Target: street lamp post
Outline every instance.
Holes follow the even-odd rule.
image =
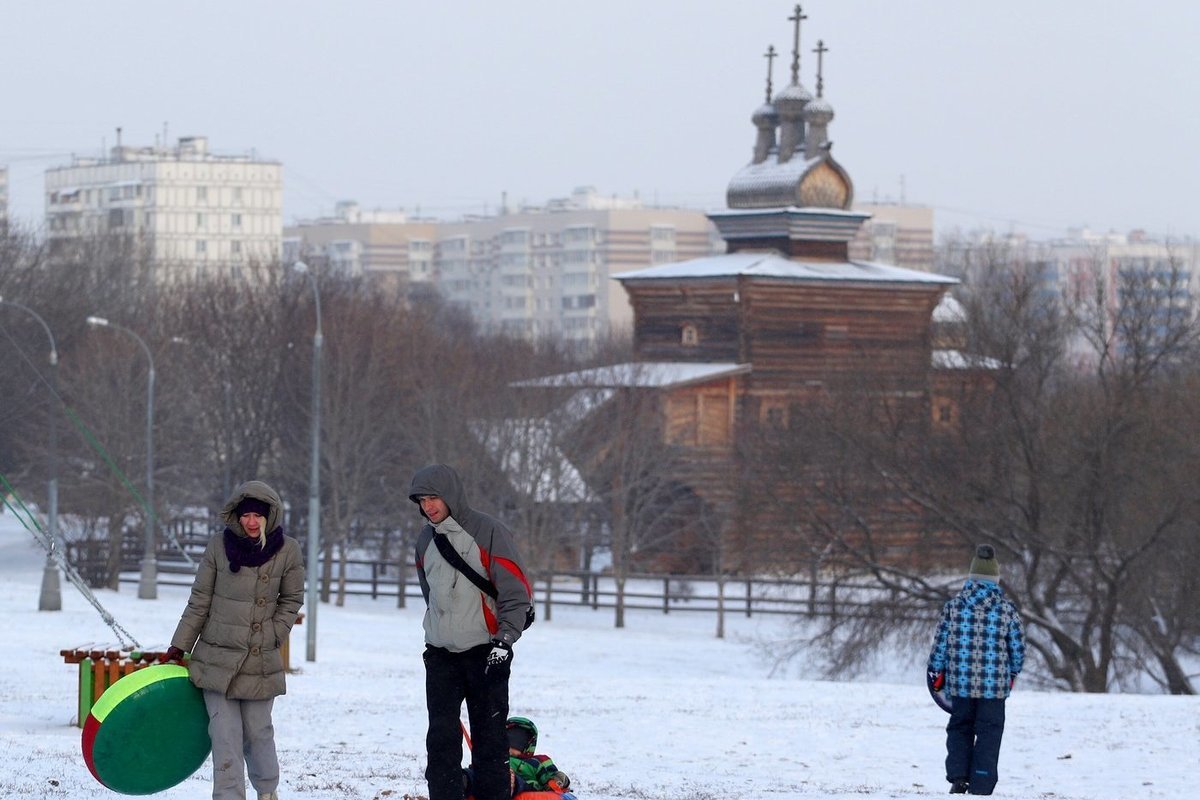
[[[53,397],[48,421],[50,478],[48,484],[48,508],[49,544],[39,598],[39,611],[56,611],[62,608],[61,590],[58,570],[54,556],[59,541],[58,528],[58,482],[57,409],[55,403],[58,397],[57,382],[58,355],[54,338],[45,320],[28,306],[0,297],[0,304],[6,304],[22,310],[34,317],[44,330],[49,341],[49,385]]]
[[[141,561],[138,594],[139,599],[157,599],[156,524],[157,519],[154,501],[154,451],[153,428],[155,371],[152,354],[146,343],[140,336],[130,329],[98,316],[88,316],[87,323],[95,327],[111,328],[125,333],[133,338],[141,347],[147,358],[149,366],[147,390],[146,443],[147,453],[146,457],[147,515],[143,557]]]
[[[306,623],[307,645],[306,660],[312,662],[316,661],[316,647],[319,571],[318,561],[320,529],[319,471],[320,425],[321,400],[320,395],[320,374],[323,339],[321,320],[319,289],[314,272],[301,260],[292,265],[296,272],[308,275],[313,289],[315,308],[315,329],[313,340],[311,431],[310,471],[308,513],[307,569],[308,575],[306,601],[307,618]]]

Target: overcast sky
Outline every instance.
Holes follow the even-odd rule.
[[[0,66],[6,79],[0,102],[0,163],[9,165],[13,217],[40,221],[44,169],[113,146],[118,125],[127,145],[153,145],[157,136],[206,135],[216,153],[255,153],[284,163],[284,221],[327,214],[338,199],[441,216],[495,209],[501,200],[537,203],[589,184],[601,192],[702,208],[722,207],[729,177],[750,158],[755,132],[749,117],[764,98],[767,44],[790,53],[792,3],[777,0],[512,0],[503,3],[460,0],[316,1],[50,0],[7,4],[0,16]],[[859,201],[900,200],[933,206],[939,232],[978,225],[1051,237],[1073,227],[1124,231],[1137,228],[1175,237],[1200,235],[1200,8],[1194,0],[1153,0],[1140,4],[1107,0],[1008,0],[996,3],[939,0],[809,0],[801,36],[801,83],[815,92],[817,40],[825,41],[825,95],[837,113],[830,129],[834,156],[851,174]],[[788,54],[774,69],[776,91],[789,82]]]

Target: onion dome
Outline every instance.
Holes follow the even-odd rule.
[[[753,113],[751,119],[752,123],[759,129],[772,128],[776,127],[779,123],[780,116],[773,102],[767,102],[757,108]]]
[[[807,103],[814,99],[812,94],[799,83],[792,83],[776,95],[774,102],[779,114],[784,120],[800,118]]]
[[[811,125],[817,125],[821,126],[828,125],[835,115],[833,108],[825,98],[821,97],[816,97],[809,101],[804,108],[803,115],[805,120]]]

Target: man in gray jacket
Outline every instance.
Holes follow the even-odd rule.
[[[505,727],[509,709],[508,685],[514,645],[524,629],[532,594],[512,532],[498,520],[469,506],[460,476],[448,465],[429,465],[418,470],[411,480],[409,495],[427,521],[417,538],[415,556],[418,578],[428,608],[424,617],[426,682],[428,718],[426,775],[430,800],[463,800],[461,708],[465,700],[471,727],[474,800],[509,800],[511,788]],[[495,588],[494,598],[459,570],[471,569]],[[455,554],[464,562],[458,568],[442,553]]]

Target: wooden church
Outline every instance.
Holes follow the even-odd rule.
[[[727,189],[727,209],[709,215],[728,247],[725,254],[616,274],[632,304],[634,363],[530,381],[530,385],[650,392],[656,395],[665,442],[689,451],[678,479],[704,501],[723,511],[724,538],[737,558],[722,560],[727,569],[749,571],[779,564],[780,549],[761,539],[779,528],[738,506],[747,455],[737,439],[756,426],[788,426],[794,409],[836,392],[848,383],[876,385],[931,408],[936,365],[954,362],[935,354],[933,315],[947,290],[958,281],[941,275],[849,259],[848,244],[869,215],[851,210],[854,193],[849,173],[833,158],[827,129],[835,114],[824,93],[819,59],[815,97],[799,81],[799,17],[797,13],[790,84],[772,98],[769,72],[766,101],[751,117],[758,132],[751,161],[735,173]],[[815,51],[820,59],[826,50],[820,43]]]

